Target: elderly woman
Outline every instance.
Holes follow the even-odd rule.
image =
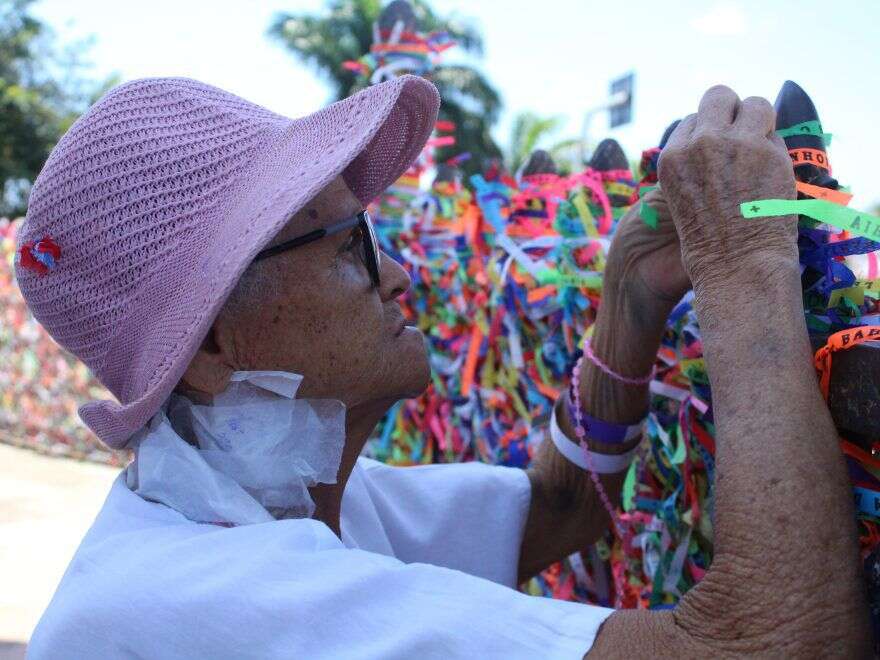
[[[403,269],[379,250],[365,206],[411,164],[431,132],[439,103],[435,88],[418,78],[385,82],[304,119],[291,121],[213,87],[182,79],[142,79],[114,89],[78,120],[55,149],[35,185],[21,239],[17,278],[34,314],[58,341],[82,359],[119,400],[84,405],[80,416],[110,447],[133,447],[137,459],[119,476],[30,641],[32,658],[576,658],[583,657],[864,654],[869,636],[858,572],[852,506],[835,433],[812,372],[801,306],[794,219],[743,220],[737,206],[745,200],[794,196],[792,169],[767,102],[714,87],[674,133],[661,159],[660,227],[650,231],[633,211],[623,220],[609,255],[604,298],[586,359],[576,371],[573,395],[557,404],[551,436],[528,471],[477,464],[392,468],[358,457],[365,442],[392,402],[422,392],[430,372],[420,331],[406,325],[397,301],[411,283]],[[712,381],[718,435],[715,561],[704,580],[671,611],[619,611],[526,596],[513,586],[597,538],[609,522],[603,500],[616,499],[647,407],[646,384],[667,313],[692,282]]]

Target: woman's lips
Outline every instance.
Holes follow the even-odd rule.
[[[418,330],[414,323],[410,323],[405,321],[406,320],[401,320],[397,325],[395,332],[395,337],[399,337],[403,334],[405,330],[409,329],[414,330]]]

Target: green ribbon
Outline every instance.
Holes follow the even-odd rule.
[[[657,211],[645,203],[642,203],[640,210],[640,216],[644,223],[653,229],[656,229],[658,224],[658,216]],[[639,189],[639,197],[640,199],[646,194],[658,186],[647,186]]]
[[[542,381],[547,384],[552,383],[552,377],[544,362],[542,357],[543,349],[543,344],[540,350],[535,351],[535,364]]]
[[[637,462],[633,462],[628,469],[622,489],[622,505],[624,511],[629,512],[633,510],[633,506],[635,495],[635,488],[637,476]]]
[[[818,319],[815,315],[809,314],[806,317],[806,323],[809,330],[821,332],[829,332],[832,323]]]
[[[806,216],[818,221],[846,230],[856,235],[872,240],[880,240],[880,219],[876,216],[845,207],[825,200],[812,199],[798,200],[767,199],[748,202],[739,205],[743,218],[770,217],[796,214]]]
[[[562,273],[555,269],[543,269],[537,272],[536,277],[537,281],[542,285],[546,285],[550,284],[557,285],[593,289],[602,289],[602,275],[583,275]]]
[[[617,220],[621,218],[628,212],[629,208],[628,206],[623,206],[619,207],[611,207],[612,215],[613,219]]]
[[[681,432],[681,427],[677,425],[674,429],[674,435],[677,440],[677,445],[674,452],[670,457],[670,461],[675,465],[680,465],[683,463],[686,456],[686,444]]]
[[[800,123],[787,128],[776,130],[778,136],[783,138],[798,135],[810,135],[822,138],[826,146],[831,144],[832,134],[824,133],[821,124],[818,120],[813,120]]]

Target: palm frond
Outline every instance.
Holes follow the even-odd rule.
[[[508,166],[511,171],[517,171],[522,164],[526,162],[532,152],[537,148],[551,135],[560,129],[563,122],[561,117],[542,117],[530,112],[524,112],[515,117],[512,129],[508,158]]]

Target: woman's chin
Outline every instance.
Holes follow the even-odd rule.
[[[411,334],[408,338],[414,344],[412,353],[408,351],[401,355],[401,368],[406,369],[408,377],[405,382],[413,384],[406,396],[411,397],[416,397],[422,394],[431,382],[430,366],[425,338],[420,329],[407,327],[403,332]]]

